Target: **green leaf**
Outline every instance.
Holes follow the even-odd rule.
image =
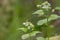
[[[44,15],[44,11],[42,10],[38,10],[33,13],[33,14]]]
[[[34,36],[38,33],[42,33],[39,31],[34,31],[30,33],[32,37],[33,36]]]
[[[27,28],[18,28],[17,30],[24,31],[22,32],[27,32]]]
[[[42,24],[47,23],[47,19],[42,19],[44,20],[39,20],[37,23],[37,25],[44,25]]]
[[[49,17],[48,22],[49,22],[53,20],[55,20],[59,18],[60,18],[60,16],[53,14]],[[47,23],[47,18],[46,18],[42,20],[39,20],[37,23],[37,25],[42,25],[46,23]]]
[[[26,34],[22,35],[21,39],[22,37],[22,39],[26,39],[30,37],[34,36],[38,33],[42,33],[39,31],[33,31],[33,32]]]
[[[23,34],[21,38],[23,39],[26,39],[30,37],[30,35],[29,34],[25,34],[24,35]]]
[[[49,17],[49,21],[58,19],[59,17],[60,19],[60,16],[56,15],[57,14],[53,14]]]
[[[60,7],[55,7],[56,10],[60,10]]]
[[[42,37],[38,37],[35,39],[40,40],[46,40],[46,39]]]

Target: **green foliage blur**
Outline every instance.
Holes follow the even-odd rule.
[[[40,4],[46,1],[46,0],[0,0],[0,40],[24,40],[25,37],[28,39],[25,39],[25,40],[38,40],[41,39],[41,40],[45,40],[45,38],[44,37],[40,37],[40,35],[44,36],[44,34],[43,33],[46,33],[44,32],[44,27],[42,31],[40,26],[37,26],[37,24],[39,25],[45,23],[46,21],[45,22],[41,22],[45,20],[44,18],[40,18],[42,16],[31,14],[37,11],[40,10],[42,14],[41,15],[43,15],[43,13],[42,10],[40,10],[39,8],[36,7],[36,5]],[[56,4],[53,4],[52,8],[54,6],[55,7],[56,6],[56,8],[54,8],[60,11],[60,7],[59,6],[60,6],[59,2],[60,3],[60,0],[51,0],[54,1],[54,3],[56,3]],[[25,22],[25,21],[31,21],[27,23],[30,24],[31,26],[28,27],[27,29],[23,24],[23,22]],[[52,19],[53,20],[53,18],[51,17],[50,21]],[[44,19],[44,20],[42,20],[40,21],[40,19]],[[38,24],[37,21],[39,21]],[[42,25],[42,26],[45,26],[45,25]],[[22,31],[19,30],[21,29]],[[41,31],[43,32],[42,34]],[[31,28],[31,30],[29,30]],[[56,15],[54,17],[56,16],[57,17]],[[24,35],[24,34],[26,34]],[[28,38],[28,37],[30,37]],[[39,14],[39,13],[38,13]],[[40,23],[39,22],[40,22]],[[27,30],[28,30],[28,31]],[[26,31],[27,31],[27,32]],[[41,33],[41,34],[40,33]],[[37,34],[37,35],[36,34]],[[22,36],[23,35],[23,36]],[[36,35],[36,36],[35,36]],[[33,36],[33,37],[32,37]],[[37,38],[36,37],[37,37]],[[23,38],[23,39],[22,39]],[[36,38],[36,39],[35,39]]]

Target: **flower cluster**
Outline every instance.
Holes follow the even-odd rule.
[[[46,1],[40,5],[37,5],[37,7],[45,9],[51,9],[51,4]]]
[[[34,26],[31,22],[25,21],[27,22],[23,22],[23,26],[24,25],[29,29],[34,28]]]

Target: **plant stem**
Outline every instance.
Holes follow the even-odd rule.
[[[46,30],[48,38],[48,40],[49,40],[49,24],[48,23],[49,15],[47,15],[47,25]]]
[[[49,28],[48,21],[48,17],[47,20],[47,30],[48,40],[49,40]]]
[[[29,40],[31,40],[31,34],[29,32]]]

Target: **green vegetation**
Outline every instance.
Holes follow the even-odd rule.
[[[56,30],[55,27],[54,22],[59,19],[60,19],[59,12],[60,14],[60,4],[59,6],[60,1],[58,0],[52,0],[50,3],[50,0],[45,1],[47,0],[2,0],[4,1],[0,2],[0,40],[51,40],[49,38],[53,36],[54,35],[55,36],[60,35],[56,32],[54,31]],[[58,38],[57,40],[59,40]]]

